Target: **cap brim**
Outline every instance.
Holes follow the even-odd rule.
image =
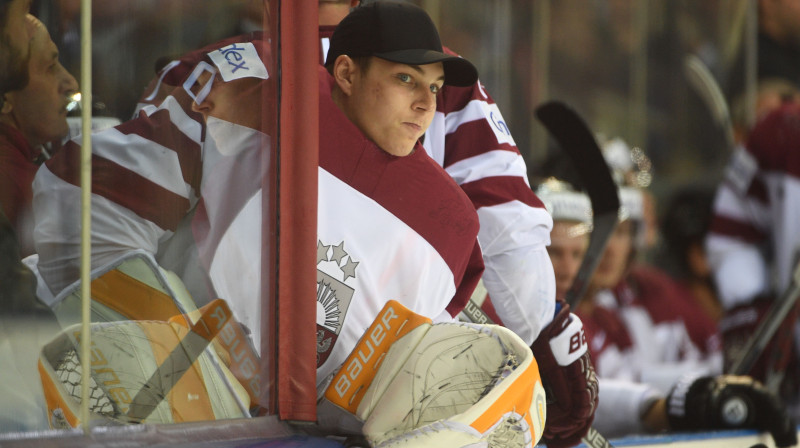
[[[420,49],[402,50],[380,53],[373,55],[389,61],[412,65],[425,65],[438,62],[442,62],[445,76],[444,84],[460,87],[465,87],[470,86],[478,80],[478,74],[477,70],[470,62],[463,58],[431,50]]]

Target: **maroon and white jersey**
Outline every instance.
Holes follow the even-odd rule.
[[[269,136],[210,116],[206,124],[191,108],[192,100],[183,84],[192,85],[201,63],[214,64],[221,77],[232,76],[224,55],[239,50],[242,58],[232,58],[240,68],[247,61],[249,73],[269,73],[250,42],[226,41],[220,49],[189,54],[162,72],[135,119],[93,135],[92,237],[93,267],[103,266],[130,250],[142,249],[154,254],[178,232],[187,216],[192,216],[190,230],[213,294],[228,300],[236,317],[259,338],[262,207],[262,180],[265,175]],[[321,75],[321,120],[318,263],[319,379],[323,379],[343,360],[388,298],[397,300],[414,311],[437,320],[449,320],[462,309],[484,269],[477,241],[478,221],[469,199],[419,145],[414,154],[404,158],[390,156],[367,141],[331,101],[327,73]],[[79,140],[73,141],[41,170],[35,181],[36,237],[40,256],[39,271],[56,293],[78,278],[80,230],[80,197],[78,165]],[[159,86],[175,86],[162,100]]]
[[[648,383],[666,392],[684,373],[699,372],[710,374],[721,373],[722,361],[720,338],[714,322],[703,315],[703,311],[667,276],[651,268],[635,268],[624,281],[612,290],[600,290],[593,298],[595,306],[591,314],[577,313],[583,320],[591,355],[597,369],[598,376],[602,378]]]
[[[747,302],[762,294],[778,294],[788,286],[792,271],[799,258],[800,234],[797,230],[800,219],[800,104],[789,103],[770,113],[756,124],[745,146],[737,148],[729,164],[725,179],[718,189],[714,205],[714,213],[706,247],[720,297],[725,308],[729,309]]]
[[[551,322],[555,314],[555,278],[546,247],[550,242],[552,219],[528,183],[526,165],[495,102],[479,82],[469,87],[443,86],[437,98],[437,111],[423,141],[424,148],[435,162],[442,166],[468,196],[478,213],[480,224],[479,240],[486,268],[482,279],[498,315],[505,326],[511,329],[530,345],[545,326]],[[322,62],[329,46],[329,40],[335,27],[319,28],[321,57]],[[445,47],[445,53],[456,54]]]
[[[714,320],[705,313],[688,289],[662,271],[651,266],[635,265],[631,269],[626,279],[615,290],[615,295],[622,306],[641,306],[646,310],[653,323],[657,338],[665,342],[663,358],[667,360],[708,359],[719,356],[721,352],[721,344],[720,333]]]
[[[201,116],[191,110],[192,99],[182,84],[185,79],[190,86],[201,73],[195,66],[215,67],[218,78],[228,81],[251,76],[265,82],[270,81],[264,42],[258,33],[248,39],[220,42],[194,54],[157,81],[172,86],[157,103],[143,107],[136,118],[92,135],[92,189],[91,220],[92,268],[104,266],[131,250],[142,250],[155,255],[162,244],[169,240],[189,213],[193,214],[188,232],[192,235],[201,264],[207,276],[209,296],[226,299],[237,318],[253,332],[255,341],[259,339],[262,215],[261,188],[270,149],[270,138],[257,130],[212,117],[206,123]],[[80,214],[81,197],[79,164],[81,139],[77,136],[39,170],[33,184],[35,225],[34,238],[39,257],[38,270],[54,295],[79,278],[81,225]]]
[[[332,77],[320,66],[320,142],[318,216],[318,270],[317,287],[318,383],[332,373],[344,360],[387,301],[393,298],[414,312],[439,321],[449,321],[460,312],[478,281],[483,269],[477,238],[479,224],[475,211],[466,195],[428,155],[419,144],[409,156],[399,157],[387,153],[368,140],[334,103],[331,97]]]

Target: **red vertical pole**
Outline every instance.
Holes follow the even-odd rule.
[[[277,301],[277,414],[283,420],[316,421],[316,273],[318,137],[318,0],[277,0],[279,11],[278,38],[280,67],[279,84],[278,184],[277,221],[278,228]]]

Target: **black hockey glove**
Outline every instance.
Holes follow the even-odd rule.
[[[675,430],[697,430],[751,428],[763,431],[769,431],[778,447],[785,447],[797,444],[796,428],[783,404],[759,382],[747,376],[719,375],[721,376],[685,378],[675,385],[668,396],[667,403],[667,413],[671,428]]]

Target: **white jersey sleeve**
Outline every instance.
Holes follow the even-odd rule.
[[[643,434],[647,432],[643,425],[642,418],[646,411],[659,399],[665,397],[658,390],[646,384],[627,381],[600,378],[598,382],[599,386],[599,402],[593,424],[596,429],[606,437],[619,437],[634,434]]]
[[[495,102],[479,83],[467,88],[445,86],[437,99],[437,112],[424,140],[425,149],[463,189],[477,210],[480,222],[479,240],[486,268],[483,279],[498,315],[506,326],[531,345],[539,333],[553,319],[555,308],[555,278],[546,248],[550,242],[549,235],[552,228],[552,219],[528,183],[526,165]]]

